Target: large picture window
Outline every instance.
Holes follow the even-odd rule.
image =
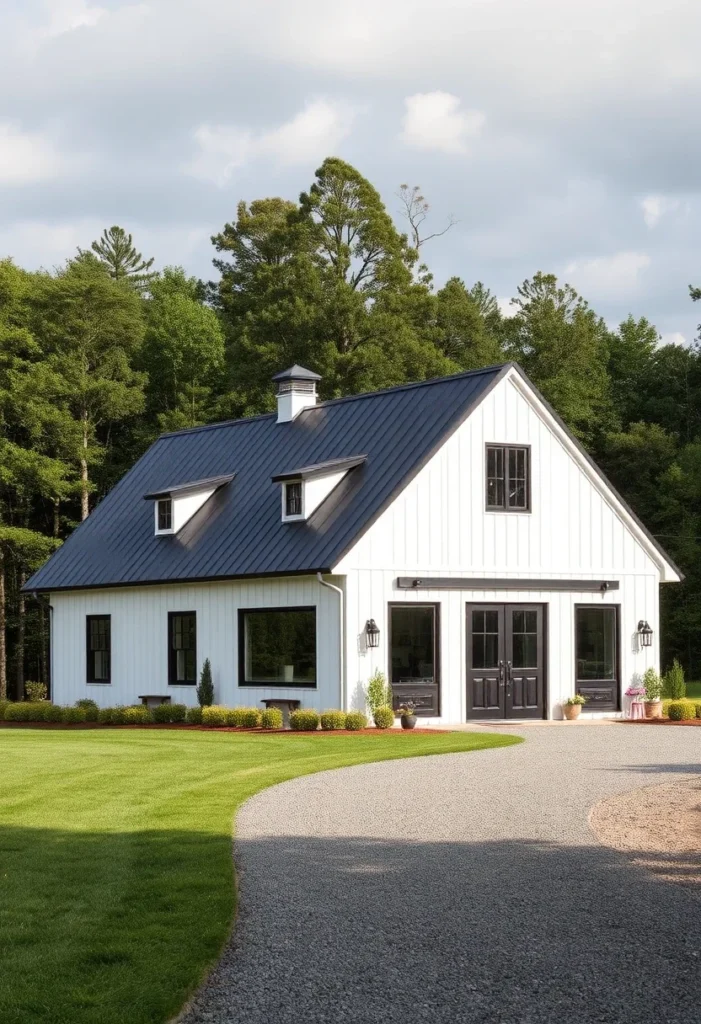
[[[526,446],[508,446],[486,445],[486,507],[491,510],[512,511],[530,511],[530,449]]]
[[[190,685],[196,683],[197,666],[196,645],[196,612],[172,612],[168,617],[169,677],[169,685]]]
[[[575,610],[576,646],[576,690],[588,698],[587,710],[617,710],[619,702],[618,667],[618,606],[600,606],[578,605]]]
[[[276,686],[316,688],[316,609],[312,607],[295,607],[291,608],[239,610],[239,686]]]
[[[86,619],[86,651],[87,683],[110,683],[111,679],[111,617],[107,615],[88,615]]]

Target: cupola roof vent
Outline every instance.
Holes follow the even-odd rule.
[[[296,364],[288,369],[274,375],[272,379],[277,385],[278,423],[289,422],[294,419],[302,410],[316,405],[317,398],[316,391],[317,382],[322,379],[320,375]]]

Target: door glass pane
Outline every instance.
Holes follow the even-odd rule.
[[[432,683],[435,679],[435,636],[434,621],[435,611],[434,607],[409,606],[391,608],[391,682],[396,683],[419,681]]]
[[[512,664],[514,668],[538,668],[538,616],[536,610],[513,610],[512,615]]]
[[[612,608],[591,607],[576,609],[576,630],[577,680],[614,680],[616,676],[616,611]]]
[[[499,612],[495,609],[484,611],[472,611],[472,667],[481,669],[498,667],[499,655]]]

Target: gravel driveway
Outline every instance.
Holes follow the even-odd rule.
[[[240,911],[233,938],[217,969],[182,1019],[189,1024],[292,1024],[388,1022],[563,1024],[597,1023],[698,1024],[701,959],[701,899],[696,892],[661,879],[632,864],[629,856],[599,845],[586,822],[591,805],[603,797],[637,787],[691,777],[700,770],[701,730],[691,728],[531,726],[522,730],[527,742],[516,747],[364,765],[299,779],[269,789],[247,803],[237,818],[236,856],[240,875]]]

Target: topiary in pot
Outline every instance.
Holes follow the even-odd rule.
[[[644,700],[646,717],[653,718],[662,718],[662,705],[661,698],[663,685],[660,676],[654,668],[650,667],[644,673],[642,684],[645,691]]]
[[[290,728],[294,731],[315,731],[319,728],[320,717],[318,711],[311,709],[297,709],[291,713],[289,718],[290,724]]]
[[[327,710],[321,713],[320,718],[321,729],[325,731],[341,730],[346,728],[346,713],[339,710]]]
[[[392,727],[394,723],[395,715],[394,711],[390,705],[382,705],[376,709],[373,716],[375,726],[379,729],[387,729]]]
[[[587,702],[588,698],[581,694],[575,694],[564,701],[562,705],[564,716],[566,720],[575,720],[579,717],[583,705]]]
[[[281,709],[276,707],[270,707],[261,712],[261,727],[264,729],[271,729],[278,730],[283,728],[283,713]]]
[[[416,706],[414,702],[409,700],[400,704],[398,709],[401,721],[401,725],[404,730],[409,730],[415,728],[417,721],[417,717],[415,713]]]
[[[346,714],[346,723],[345,728],[350,731],[355,731],[367,728],[368,724],[368,720],[366,715],[359,711],[351,711]]]

